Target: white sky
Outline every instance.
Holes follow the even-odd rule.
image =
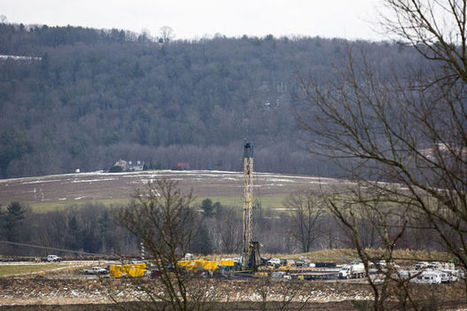
[[[284,35],[297,35],[346,38],[351,39],[383,40],[383,36],[377,33],[377,10],[378,0],[130,0],[0,0],[0,15],[5,15],[8,22],[29,24],[66,25],[100,28],[115,28],[129,30],[140,33],[144,30],[154,36],[159,35],[161,26],[170,26],[174,31],[176,39],[200,38],[218,33],[229,37],[247,35],[263,36],[271,33],[277,37]]]

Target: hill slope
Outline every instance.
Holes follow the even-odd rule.
[[[145,161],[150,168],[161,169],[175,168],[178,162],[189,162],[192,169],[235,170],[241,158],[241,146],[246,139],[256,144],[264,160],[257,166],[262,171],[335,176],[340,173],[334,166],[316,158],[311,159],[305,149],[300,147],[302,141],[296,120],[296,112],[301,106],[296,83],[300,73],[311,73],[324,85],[330,81],[332,66],[339,66],[345,61],[347,48],[361,50],[376,61],[382,78],[391,74],[392,63],[404,64],[419,61],[414,52],[399,45],[386,43],[354,42],[336,39],[255,37],[202,39],[198,41],[176,41],[160,44],[145,37],[118,30],[105,31],[75,27],[55,27],[0,24],[0,54],[37,57],[32,59],[1,57],[0,65],[0,178],[72,172],[79,167],[83,172],[109,168],[119,158]]]

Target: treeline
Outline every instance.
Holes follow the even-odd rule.
[[[0,239],[4,241],[24,243],[47,247],[103,254],[119,254],[123,250],[137,249],[136,243],[127,232],[115,225],[113,215],[114,207],[106,207],[101,204],[87,204],[83,206],[69,206],[65,209],[39,213],[34,212],[17,202],[12,202],[7,207],[3,207],[0,211]],[[40,256],[49,252],[46,248],[40,249],[11,245],[3,245],[2,254]],[[73,255],[72,252],[66,255]]]
[[[299,37],[293,38],[268,36],[261,38],[244,36],[240,38],[218,37],[193,41],[154,42],[145,36],[114,29],[107,31],[76,27],[55,27],[0,24],[0,54],[41,57],[40,60],[17,60],[10,58],[0,60],[0,173],[2,178],[20,176],[70,172],[78,168],[84,171],[107,169],[119,158],[145,161],[153,168],[175,168],[179,161],[189,162],[192,169],[240,169],[240,157],[230,156],[241,152],[241,147],[245,139],[254,142],[261,160],[257,162],[257,170],[262,171],[316,174],[330,176],[340,175],[340,171],[332,164],[315,157],[311,159],[308,152],[300,143],[302,139],[295,114],[301,103],[296,86],[301,74],[311,73],[319,83],[326,85],[331,79],[331,67],[343,65],[349,48],[362,51],[377,62],[378,74],[384,79],[396,68],[421,61],[416,53],[400,44]]]
[[[64,249],[97,254],[120,255],[140,255],[140,241],[136,240],[133,235],[118,225],[117,215],[121,207],[115,206],[108,207],[98,203],[89,203],[83,206],[69,206],[64,209],[40,213],[33,212],[18,202],[12,202],[8,206],[0,207],[0,241],[30,244],[45,247],[41,249],[18,245],[0,243],[1,255],[44,256],[50,253],[58,253],[63,256],[73,256],[78,254],[71,252],[60,252],[51,249]],[[284,211],[258,208],[254,210],[254,238],[261,242],[261,252],[267,254],[290,253],[303,253],[315,250],[352,247],[352,242],[346,234],[337,224],[335,218],[324,212],[324,206],[315,203],[315,194],[302,201],[304,194],[293,194],[284,205],[290,210]],[[196,222],[196,230],[191,242],[190,251],[196,254],[240,254],[242,239],[242,219],[241,208],[225,206],[208,198],[193,208],[199,212],[192,221]],[[399,242],[396,248],[405,249],[444,250],[436,242],[436,236],[423,225],[425,219],[418,219],[407,229],[407,233]],[[362,218],[356,225],[362,234],[364,247],[373,248],[384,247],[379,240],[371,219]]]

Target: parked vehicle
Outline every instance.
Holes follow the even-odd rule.
[[[297,260],[295,263],[296,266],[299,267],[305,266],[305,261],[300,259],[301,260]]]
[[[415,265],[415,269],[418,270],[424,269],[428,267],[429,263],[427,262],[421,261],[423,262],[419,262]]]
[[[438,284],[440,284],[442,281],[442,277],[440,272],[431,270],[427,270],[425,271],[424,271],[416,278],[416,282],[419,283]]]
[[[273,273],[272,271],[271,277],[274,279],[284,278],[284,277],[286,274],[286,272],[282,271],[274,271]]]
[[[361,278],[365,276],[365,269],[363,263],[355,263],[353,264],[349,264],[343,265],[339,271],[339,278],[343,279],[356,278]]]
[[[441,282],[444,283],[455,282],[459,281],[461,275],[459,270],[455,269],[455,267],[453,266],[447,265],[443,265],[445,266],[441,269],[435,270],[440,273],[441,273]]]
[[[450,275],[448,271],[439,271],[440,276],[441,280],[441,283],[449,283],[451,279]]]
[[[448,273],[449,277],[449,282],[457,282],[459,279],[459,272],[460,271],[452,269],[454,270],[442,270],[447,273]]]
[[[369,265],[369,274],[376,274],[382,271],[381,270],[381,269],[379,264],[376,264],[372,262],[370,262]]]
[[[298,267],[308,267],[310,263],[310,262],[307,258],[303,257],[299,258],[295,263],[295,265]]]
[[[427,266],[427,267],[425,268],[430,269],[436,270],[441,268],[442,266],[440,262],[430,262]]]
[[[314,265],[315,267],[320,268],[336,268],[337,264],[334,262],[316,262]],[[311,268],[311,265],[310,266]]]
[[[46,257],[41,258],[41,261],[52,262],[59,262],[61,261],[61,257],[60,257],[56,255],[49,255]]]
[[[84,268],[83,273],[88,274],[97,275],[102,274],[106,274],[108,273],[107,269],[99,267],[93,267],[91,268],[85,269]]]
[[[400,266],[394,262],[392,261],[380,260],[376,265],[376,267],[379,273],[383,272],[387,272],[389,270],[395,271],[400,269]]]
[[[278,258],[271,258],[268,262],[268,264],[274,267],[279,267],[281,264],[281,260]]]

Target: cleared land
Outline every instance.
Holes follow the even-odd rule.
[[[81,205],[87,202],[100,202],[107,205],[127,203],[136,189],[141,188],[150,181],[160,178],[166,178],[179,181],[181,188],[185,191],[192,190],[198,201],[208,198],[226,205],[235,206],[241,206],[243,191],[243,172],[215,171],[164,171],[151,171],[120,173],[108,173],[100,172],[57,175],[9,179],[0,180],[0,204],[6,205],[13,201],[18,201],[28,205],[35,211],[46,211],[73,205]],[[255,197],[260,200],[264,208],[282,208],[282,202],[290,193],[301,190],[330,191],[353,185],[353,183],[342,179],[262,173],[255,173],[254,184]]]
[[[20,261],[18,262],[0,262],[0,278],[11,278],[40,276],[51,275],[71,275],[69,274],[80,270],[84,267],[101,264],[103,262],[97,261],[64,261],[57,263],[35,262]]]
[[[145,295],[143,290],[138,287],[143,285],[152,291],[157,292],[161,291],[162,285],[158,279],[119,279],[99,278],[95,276],[84,276],[76,265],[66,263],[69,269],[46,269],[50,264],[36,264],[44,269],[42,273],[25,273],[21,276],[9,277],[0,277],[0,306],[14,310],[34,310],[46,308],[57,310],[110,310],[115,309],[114,300],[127,303],[141,303],[138,299],[144,299]],[[272,281],[267,283],[267,296],[263,299],[265,285],[264,280],[258,279],[238,280],[210,279],[203,278],[192,280],[196,286],[189,288],[203,290],[209,287],[212,298],[208,300],[219,306],[212,309],[233,310],[255,310],[262,309],[267,301],[267,310],[277,310],[284,306],[284,299],[292,298],[291,305],[287,306],[287,310],[357,310],[370,302],[373,296],[371,289],[368,285],[361,282],[333,281]],[[423,284],[414,284],[414,293],[420,300],[420,306],[428,307],[435,302],[444,306],[446,310],[460,310],[466,307],[464,285],[460,282],[450,284],[435,285]],[[101,261],[92,265],[104,265],[109,263]],[[86,265],[92,264],[88,261]]]
[[[162,285],[158,279],[115,279],[82,274],[83,267],[98,266],[104,267],[117,262],[100,259],[102,260],[70,261],[63,261],[59,263],[6,262],[0,263],[0,304],[0,306],[9,310],[111,310],[116,309],[113,299],[125,303],[133,304],[132,308],[139,309],[139,298],[144,300],[145,294],[137,285],[149,286],[152,291],[158,292],[162,290]],[[199,290],[209,288],[212,298],[213,310],[256,310],[265,308],[263,297],[265,284],[267,284],[267,310],[276,310],[284,307],[284,299],[292,297],[291,304],[286,306],[288,310],[357,310],[371,303],[373,296],[371,289],[365,280],[301,281],[273,280],[264,284],[265,279],[220,279],[201,278],[192,280]],[[414,293],[421,306],[428,307],[435,302],[443,306],[445,310],[463,310],[467,305],[465,299],[465,288],[462,282],[435,285],[425,284],[413,284]],[[356,256],[355,251],[350,249],[326,250],[292,256],[296,259],[303,256],[311,260],[338,261],[345,257],[352,260]],[[395,256],[415,260],[420,257],[430,255],[422,251],[411,251],[397,250]],[[447,257],[446,253],[432,253],[430,257],[439,259]],[[403,264],[403,259],[397,263]],[[381,250],[374,250],[375,254]]]

